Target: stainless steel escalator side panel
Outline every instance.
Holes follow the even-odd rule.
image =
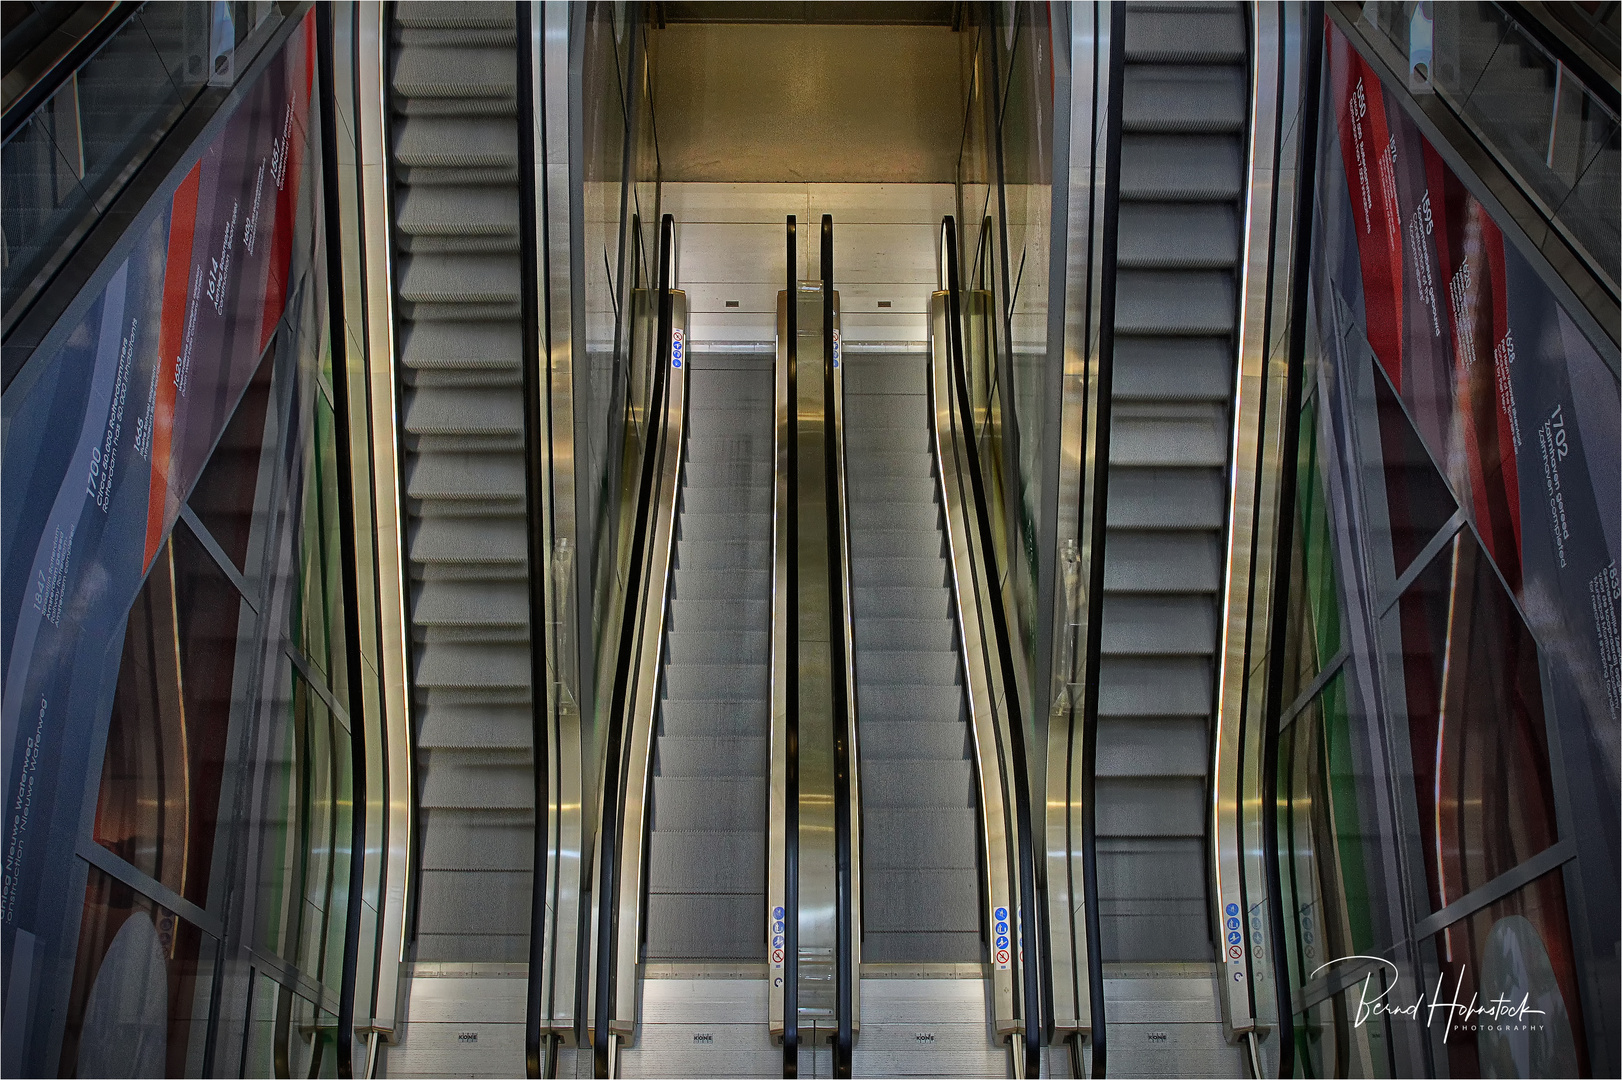
[[[1057,582],[1052,613],[1053,671],[1048,722],[1045,823],[1052,1023],[1056,1042],[1069,1033],[1089,1034],[1092,1027],[1085,903],[1079,848],[1082,831],[1079,764],[1084,755],[1081,690],[1086,681],[1086,570],[1091,560],[1092,506],[1087,494],[1095,474],[1095,442],[1088,437],[1099,404],[1091,372],[1097,357],[1100,310],[1103,202],[1106,193],[1103,163],[1094,159],[1104,143],[1110,93],[1120,91],[1096,74],[1107,67],[1112,29],[1109,4],[1072,10],[1070,30],[1069,168],[1066,183],[1065,277],[1056,530]]]
[[[1290,179],[1274,174],[1279,147],[1280,55],[1285,29],[1279,7],[1262,5],[1252,10],[1249,138],[1240,270],[1238,360],[1232,409],[1228,485],[1228,527],[1225,550],[1210,813],[1213,940],[1217,941],[1224,1033],[1232,1042],[1247,1031],[1273,1027],[1271,986],[1255,986],[1255,980],[1273,978],[1268,942],[1265,868],[1246,852],[1262,852],[1259,769],[1241,773],[1241,762],[1260,760],[1264,699],[1245,662],[1265,646],[1265,635],[1257,636],[1252,613],[1270,610],[1273,519],[1280,465],[1279,420],[1264,407],[1282,398],[1283,356],[1270,357],[1270,327],[1289,325],[1274,312],[1271,291],[1283,292],[1289,276],[1269,273],[1280,250],[1288,267],[1290,221],[1273,222],[1274,209],[1286,215],[1294,201],[1274,189]]]
[[[580,655],[592,642],[579,629],[589,617],[580,604],[580,575],[589,571],[578,558],[574,436],[574,304],[577,297],[573,224],[579,217],[571,186],[571,154],[580,130],[577,99],[571,97],[570,5],[532,2],[532,54],[535,58],[531,114],[540,126],[533,143],[541,149],[536,189],[543,193],[543,213],[538,216],[544,235],[544,346],[548,362],[550,441],[550,514],[553,587],[546,592],[555,605],[546,631],[552,686],[559,702],[549,729],[551,765],[549,820],[552,824],[548,871],[551,931],[545,944],[548,994],[546,1020],[567,1045],[576,1041],[581,956],[580,923],[585,840],[582,715],[590,703],[582,698]]]
[[[616,978],[610,1032],[628,1038],[634,1035],[638,1013],[640,952],[650,783],[671,575],[674,530],[681,479],[689,366],[684,359],[687,336],[687,304],[685,292],[671,291],[672,323],[671,370],[668,374],[665,422],[660,432],[659,467],[645,588],[640,590],[634,682],[627,733],[625,795],[620,808],[620,862],[616,922]],[[656,356],[664,356],[662,343],[656,343]]]
[[[788,400],[787,361],[787,291],[779,292],[774,369],[774,486],[772,524],[772,595],[770,685],[770,776],[768,801],[766,913],[765,920],[769,982],[768,993],[768,1025],[774,1040],[781,1041],[784,1030],[784,936],[775,928],[787,906],[786,883],[787,818],[786,809],[787,759],[788,599],[786,589],[790,540],[785,531],[785,507],[789,493],[788,446],[791,418]]]
[[[410,877],[413,803],[412,731],[406,645],[405,566],[401,554],[405,530],[397,422],[399,414],[394,359],[394,284],[388,241],[393,220],[387,170],[384,6],[375,0],[358,3],[356,65],[358,145],[366,278],[367,391],[371,417],[372,465],[379,638],[388,798],[376,981],[371,1011],[375,1028],[393,1041],[399,1036],[402,961],[406,951],[405,918]]]
[[[861,882],[862,835],[859,724],[860,707],[855,662],[854,611],[852,577],[851,535],[846,460],[844,370],[841,339],[839,293],[833,292],[833,381],[836,404],[833,435],[839,475],[839,510],[843,559],[840,569],[845,607],[843,628],[847,704],[846,729],[849,777],[848,791],[851,863],[851,958],[849,970],[853,1033],[859,1032],[861,1024],[862,893]]]
[[[812,359],[823,356],[821,283],[802,281],[797,288],[800,376],[796,381],[798,416],[798,538],[791,538],[798,551],[799,753],[799,1021],[802,1032],[816,1031],[805,1043],[829,1039],[836,1024],[836,909],[832,671],[832,616],[827,575],[835,570],[829,563],[825,442],[829,436],[823,379],[810,376],[821,366]]]
[[[1017,911],[1017,878],[1013,868],[1007,805],[1007,790],[999,748],[998,719],[993,705],[992,664],[988,662],[986,640],[980,617],[981,604],[987,601],[979,568],[984,566],[976,550],[960,473],[967,466],[959,448],[960,433],[953,420],[948,362],[948,292],[931,294],[929,387],[931,412],[931,452],[935,460],[944,515],[955,620],[959,634],[981,815],[982,893],[988,929],[996,930],[995,913]],[[1014,956],[1000,962],[993,938],[989,965],[993,1019],[998,1038],[1006,1038],[1022,1029],[1015,997],[1017,966]]]

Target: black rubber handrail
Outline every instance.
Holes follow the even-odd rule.
[[[1294,1075],[1294,1025],[1278,838],[1278,777],[1279,731],[1287,662],[1288,622],[1297,497],[1298,452],[1303,373],[1311,296],[1309,272],[1312,253],[1314,202],[1319,131],[1325,11],[1321,2],[1314,0],[1305,6],[1302,128],[1297,154],[1295,217],[1291,264],[1290,318],[1284,402],[1279,504],[1277,516],[1269,633],[1270,638],[1262,752],[1262,834],[1269,907],[1270,945],[1274,959],[1274,988],[1278,1021],[1278,1076]]]
[[[540,198],[533,164],[537,159],[533,93],[537,72],[531,22],[533,5],[519,1],[516,7],[517,82],[516,93],[519,174],[520,310],[526,509],[534,814],[532,884],[525,1020],[525,1057],[527,1077],[541,1077],[547,1069],[543,1025],[548,865],[550,853],[550,685],[546,652],[548,556],[545,525],[548,461],[545,442],[547,389],[540,336],[540,268],[538,207]]]
[[[973,498],[974,513],[983,557],[988,569],[985,578],[990,596],[992,623],[1007,705],[1014,786],[1014,812],[1018,871],[1020,882],[1018,936],[1024,1020],[1023,1037],[1026,1076],[1039,1076],[1042,1030],[1039,930],[1030,788],[1024,727],[1014,666],[1012,639],[1003,602],[1000,576],[995,570],[994,535],[974,427],[962,337],[962,310],[958,260],[959,253],[955,219],[949,215],[942,219],[946,236],[949,307],[949,355]]]
[[[0,118],[0,141],[6,141],[81,68],[139,12],[143,4],[126,0],[115,6],[80,38],[46,73],[6,106]]]
[[[593,1054],[595,1076],[602,1078],[610,1076],[609,1029],[615,988],[618,873],[625,777],[624,765],[626,712],[635,660],[642,599],[647,589],[645,566],[654,509],[653,496],[666,419],[673,315],[670,289],[673,219],[668,213],[662,217],[660,234],[657,355],[647,417],[636,510],[636,524],[631,539],[628,590],[621,626],[608,727],[600,849]]]
[[[349,715],[351,782],[351,824],[349,877],[335,1047],[337,1075],[346,1080],[353,1075],[354,1031],[365,874],[367,786],[366,715],[364,700],[364,666],[358,620],[362,609],[359,596],[355,499],[349,351],[343,318],[328,317],[332,371],[334,435],[342,465],[337,469],[339,544],[345,556],[341,561],[341,586],[345,613],[345,654],[348,673],[345,704]],[[329,290],[341,296],[345,282],[359,279],[359,268],[348,278],[344,268],[337,126],[336,39],[332,5],[316,5],[317,67],[322,164],[321,175],[325,237],[325,268]]]
[[[1103,969],[1097,862],[1096,797],[1096,759],[1103,618],[1116,313],[1125,50],[1127,11],[1124,0],[1111,3],[1104,165],[1099,281],[1099,347],[1095,365],[1096,403],[1090,452],[1094,463],[1089,550],[1081,761],[1081,856],[1090,1013],[1091,1075],[1098,1078],[1107,1076],[1107,1013]]]
[[[798,1015],[798,981],[799,771],[798,767],[799,649],[797,462],[798,458],[797,344],[798,332],[797,218],[790,214],[786,226],[787,299],[786,304],[788,430],[787,435],[787,485],[784,528],[787,536],[785,598],[786,602],[785,723],[785,795],[784,994],[783,1068],[785,1078],[797,1077],[799,1036]]]
[[[830,670],[833,705],[836,974],[836,1036],[834,1062],[836,1077],[850,1078],[853,1058],[853,900],[851,792],[850,697],[844,630],[849,619],[844,570],[845,563],[842,485],[837,440],[841,424],[840,404],[835,390],[833,233],[832,216],[824,213],[821,220],[821,274],[823,294],[824,400],[824,439],[826,487],[831,664]]]

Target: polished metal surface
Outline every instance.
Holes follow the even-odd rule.
[[[544,193],[545,314],[544,337],[550,387],[550,537],[553,615],[547,628],[547,654],[553,681],[549,696],[556,704],[548,729],[550,776],[548,819],[554,832],[548,841],[551,930],[545,941],[548,996],[543,1018],[566,1044],[574,1044],[578,1017],[580,929],[585,837],[585,785],[582,715],[591,702],[582,700],[582,657],[591,646],[588,615],[580,601],[587,560],[578,558],[574,372],[577,347],[573,316],[580,291],[576,284],[575,222],[579,221],[571,162],[579,162],[579,95],[571,95],[570,5],[535,1],[528,22],[541,41],[532,41],[536,82],[524,91],[532,94],[532,114],[542,127],[534,142],[543,152],[533,166],[541,173],[535,189]]]
[[[1051,622],[1053,685],[1044,689],[1049,701],[1045,827],[1053,1021],[1056,1040],[1070,1033],[1089,1034],[1092,1024],[1085,917],[1079,850],[1081,833],[1078,764],[1082,755],[1081,684],[1085,677],[1085,570],[1091,554],[1089,479],[1093,476],[1089,421],[1098,404],[1089,379],[1098,344],[1103,164],[1096,156],[1102,144],[1110,86],[1098,76],[1108,65],[1111,8],[1101,4],[1092,9],[1071,8],[1069,49],[1070,89],[1068,126],[1069,136],[1063,306],[1062,376],[1055,546],[1059,554]]]
[[[781,298],[778,305],[776,358],[774,368],[774,473],[772,567],[770,762],[767,841],[766,940],[768,963],[768,1025],[773,1038],[782,1039],[785,1025],[784,948],[783,935],[775,929],[788,905],[786,886],[787,848],[788,695],[790,640],[787,587],[791,540],[787,534],[785,509],[789,495],[788,442],[794,417],[788,399],[787,304]]]
[[[1280,80],[1279,59],[1282,24],[1279,8],[1262,7],[1253,12],[1248,163],[1241,274],[1238,363],[1233,400],[1229,458],[1227,532],[1210,815],[1213,935],[1221,945],[1223,1026],[1230,1040],[1257,1026],[1256,1006],[1272,996],[1253,991],[1253,979],[1270,978],[1265,877],[1244,878],[1246,868],[1259,862],[1260,840],[1252,834],[1260,820],[1258,769],[1243,773],[1240,762],[1260,760],[1262,694],[1246,695],[1251,679],[1246,657],[1259,656],[1266,637],[1253,637],[1252,612],[1265,611],[1271,583],[1272,509],[1276,502],[1278,449],[1259,459],[1269,374],[1282,374],[1282,354],[1270,357],[1269,331],[1272,301],[1268,271],[1276,256],[1271,244],[1274,205],[1286,216],[1294,201],[1274,198]],[[1269,420],[1275,443],[1280,430],[1276,399]],[[1279,231],[1286,240],[1291,234],[1286,220]],[[1242,934],[1244,944],[1231,944],[1235,932]],[[1246,724],[1246,711],[1259,722]]]
[[[624,798],[618,809],[620,843],[616,924],[616,977],[610,1031],[623,1037],[633,1036],[636,1027],[641,947],[649,800],[667,609],[671,578],[671,558],[682,465],[690,366],[684,361],[684,349],[657,343],[655,357],[670,356],[671,369],[667,373],[664,424],[647,437],[659,439],[659,459],[646,562],[646,586],[638,591],[640,610],[626,614],[636,620],[637,639],[632,672],[635,687],[627,692]],[[687,327],[685,294],[671,291],[673,342],[685,343]]]
[[[1013,871],[1007,789],[1002,770],[997,715],[992,696],[992,667],[987,657],[990,640],[981,615],[984,553],[978,553],[962,478],[965,465],[959,443],[964,436],[954,421],[948,355],[948,293],[938,292],[932,296],[929,382],[932,411],[931,448],[939,480],[949,554],[954,612],[961,647],[979,792],[984,900],[988,927],[995,929],[997,910],[1017,908],[1017,877]],[[989,966],[990,1006],[995,1033],[1003,1039],[1022,1028],[1015,993],[1015,963],[999,959],[994,948]]]
[[[413,797],[412,726],[408,686],[403,513],[399,463],[398,390],[395,384],[394,287],[388,244],[392,218],[387,170],[387,155],[383,5],[375,0],[363,0],[357,6],[356,68],[358,165],[360,172],[362,231],[365,243],[367,391],[369,397],[379,636],[379,655],[388,800],[385,862],[380,901],[377,974],[372,1011],[376,1028],[396,1040],[402,1018],[399,999],[406,942],[405,917],[410,876]]]

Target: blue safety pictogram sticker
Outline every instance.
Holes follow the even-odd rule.
[[[1237,916],[1239,913],[1239,906],[1235,903],[1230,903],[1226,905],[1225,913],[1229,916]]]
[[[1236,930],[1240,929],[1240,920],[1236,917],[1228,917],[1226,924],[1228,930]]]
[[[1005,949],[1009,947],[1009,938],[1006,936],[1000,936],[996,938],[995,948],[1000,949]]]
[[[1002,922],[1006,921],[1008,917],[1008,909],[1004,907],[997,907],[994,912],[994,917],[995,921]]]
[[[1236,945],[1241,943],[1242,937],[1238,931],[1231,931],[1228,935],[1228,940],[1230,944]]]
[[[995,927],[995,933],[999,935],[1006,935],[1009,931],[1009,925],[1005,922],[998,922]]]
[[[785,909],[781,906],[777,906],[773,908],[772,916],[774,920],[781,920],[785,918]]]
[[[684,351],[684,333],[680,330],[674,330],[672,344],[672,363],[674,368],[681,368]]]

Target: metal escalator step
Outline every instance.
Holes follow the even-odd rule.
[[[680,569],[711,570],[726,570],[730,569],[764,571],[769,571],[771,566],[771,545],[769,540],[748,541],[736,540],[712,540],[698,539],[683,535],[679,539],[676,554],[676,566]]]
[[[710,570],[706,569],[678,568],[672,572],[673,587],[672,596],[677,599],[708,598],[724,599],[736,596],[761,597],[771,594],[771,572],[767,570],[737,569]]]
[[[452,501],[521,501],[524,496],[523,462],[517,455],[499,454],[442,454],[418,458],[408,463],[407,492],[412,498]]]
[[[773,488],[769,485],[759,485],[728,488],[688,489],[681,494],[681,506],[683,511],[690,509],[696,514],[770,514],[773,504]]]
[[[938,555],[932,553],[921,557],[887,556],[856,556],[852,558],[851,579],[853,586],[942,587],[946,584],[947,563]]]
[[[922,620],[895,618],[864,618],[858,620],[855,630],[855,640],[858,655],[867,650],[917,649],[922,650],[956,650],[956,629],[949,620]]]
[[[398,291],[401,299],[418,304],[516,305],[519,301],[520,275],[518,259],[497,255],[417,255],[405,260],[398,282]]]
[[[859,683],[864,686],[900,685],[918,685],[957,689],[956,682],[959,672],[959,658],[956,652],[948,650],[932,651],[918,651],[910,649],[905,651],[865,651],[858,656],[856,669]]]
[[[969,750],[968,729],[960,719],[907,721],[875,720],[870,716],[861,729],[862,754],[871,761],[885,760],[952,761],[964,758]]]
[[[1096,775],[1118,778],[1191,777],[1203,780],[1210,763],[1210,754],[1207,717],[1161,717],[1135,715],[1129,718],[1101,717],[1099,723]]]
[[[1160,271],[1122,270],[1118,275],[1118,287],[1116,332],[1120,335],[1205,336],[1228,333],[1233,330],[1236,316],[1233,276],[1229,273],[1208,271]]]
[[[707,513],[692,511],[685,508],[678,521],[678,529],[682,541],[697,540],[728,541],[744,535],[771,537],[771,512],[727,513],[723,512]]]
[[[1127,133],[1122,135],[1122,154],[1120,192],[1122,200],[1233,201],[1242,193],[1244,180],[1242,154],[1237,141],[1228,135],[1178,135]]]
[[[759,777],[669,777],[654,775],[653,780],[654,793],[652,827],[657,832],[669,828],[681,828],[695,821],[703,821],[708,828],[718,831],[743,832],[766,829],[766,790]]]
[[[1176,10],[1157,9],[1147,5],[1129,4],[1126,22],[1126,57],[1129,63],[1220,63],[1243,64],[1247,58],[1244,15],[1238,5],[1220,5],[1226,10],[1201,10],[1195,5],[1178,5]]]
[[[865,432],[897,428],[927,431],[930,420],[928,399],[920,393],[870,393],[859,395],[848,395],[846,411],[847,432],[858,427]]]
[[[499,870],[530,872],[534,855],[534,813],[502,811],[437,809],[429,811],[422,832],[421,865],[425,870],[464,871]]]
[[[735,630],[672,632],[667,634],[666,657],[669,664],[723,664],[744,656],[766,656],[770,654],[771,641],[769,631]]]
[[[525,757],[500,766],[464,762],[462,753],[435,750],[431,757],[431,767],[422,779],[419,805],[430,810],[441,808],[474,809],[532,809],[535,793],[533,764]]]
[[[853,558],[920,557],[926,553],[946,557],[944,538],[937,533],[931,542],[929,534],[913,530],[865,527],[851,530],[851,550]]]
[[[521,436],[523,429],[522,401],[516,395],[495,388],[459,389],[423,388],[409,394],[404,413],[404,427],[410,433],[420,435],[492,435]]]
[[[512,5],[488,0],[415,0],[411,3],[400,5],[394,15],[395,23],[401,27],[431,29],[460,29],[514,27],[516,23],[516,14]]]
[[[860,615],[869,612],[883,612],[886,616],[924,619],[935,618],[945,619],[952,617],[951,592],[943,585],[936,587],[852,586],[855,611]]]
[[[758,896],[762,894],[765,883],[766,841],[764,831],[746,832],[655,832],[651,838],[649,888],[650,892],[669,893]]]
[[[1194,270],[1223,268],[1228,270],[1236,265],[1240,250],[1237,208],[1231,204],[1123,202],[1120,209],[1117,257],[1120,269]],[[1115,364],[1118,374],[1123,365],[1118,356]]]
[[[769,498],[773,488],[773,470],[770,462],[688,462],[684,469],[686,482],[694,488],[724,487],[730,490],[739,488],[764,491]]]
[[[938,869],[966,869],[972,871],[978,867],[977,832],[972,815],[944,813],[937,809],[876,806],[864,811],[863,845],[865,862],[875,866],[911,866]],[[868,733],[863,733],[863,755],[867,753]]]
[[[866,684],[859,681],[858,694],[860,713],[864,723],[888,720],[961,721],[966,719],[962,688],[955,685],[900,685],[889,683]]]
[[[430,645],[421,649],[417,665],[415,685],[421,688],[503,688],[528,690],[530,685],[528,648],[509,646],[448,645]]]
[[[935,485],[932,476],[892,476],[852,473],[849,477],[847,497],[898,504],[933,505]]]
[[[763,963],[766,955],[764,895],[714,895],[650,893],[648,902],[646,951],[649,958],[670,959],[749,960]]]
[[[853,533],[875,530],[888,530],[931,533],[937,529],[939,521],[939,509],[935,503],[874,504],[858,501],[849,505],[851,529]]]
[[[741,699],[694,699],[678,701],[665,700],[659,705],[662,732],[684,735],[734,736],[767,736],[770,727],[769,704],[763,698]]]
[[[941,932],[924,930],[908,932],[873,931],[864,933],[862,957],[864,964],[950,962],[972,963],[982,961],[983,945],[979,932]]]
[[[421,48],[512,48],[516,43],[516,27],[511,25],[504,27],[434,28],[421,28],[401,25],[396,19],[392,37],[398,49]]]
[[[1112,464],[1108,497],[1107,520],[1111,527],[1142,529],[1222,528],[1225,521],[1225,488],[1223,471],[1216,469],[1181,469],[1137,468]]]
[[[893,452],[869,451],[863,454],[860,461],[849,461],[848,466],[854,475],[859,468],[861,475],[869,477],[925,477],[933,489],[934,483],[933,456],[927,452]]]
[[[869,869],[863,876],[864,906],[863,926],[866,933],[903,932],[926,928],[936,932],[978,932],[980,923],[976,875],[967,868],[926,869],[919,868]]]
[[[659,775],[672,777],[737,776],[760,778],[768,774],[769,768],[769,754],[766,736],[677,736],[667,733],[660,738],[658,746],[658,761]]]
[[[528,595],[525,586],[471,581],[425,582],[414,591],[411,613],[412,622],[422,626],[527,626],[529,617]]]
[[[1097,831],[1100,836],[1201,837],[1205,835],[1206,808],[1203,777],[1101,777],[1097,777]]]
[[[1201,67],[1174,65],[1129,64],[1124,71],[1122,132],[1235,133],[1242,131],[1248,115],[1248,88],[1245,67]]]
[[[407,168],[489,170],[516,170],[518,166],[517,136],[512,121],[502,118],[436,117],[404,117],[395,127],[395,162]],[[414,175],[407,175],[406,181],[414,185],[418,182]]]
[[[1209,716],[1212,690],[1211,658],[1199,656],[1170,657],[1137,657],[1116,655],[1104,657],[1100,666],[1100,716],[1131,718],[1141,716]]]
[[[873,451],[888,453],[928,453],[931,449],[928,429],[921,427],[915,430],[906,428],[858,428],[847,425],[845,439],[847,459],[854,462],[858,455]]]
[[[1110,530],[1104,584],[1107,592],[1136,592],[1215,593],[1221,582],[1222,556],[1218,534],[1213,531],[1142,531]]]
[[[481,48],[438,47],[402,49],[398,52],[391,79],[394,92],[409,99],[426,98],[510,98],[516,95],[516,56],[512,50]]]
[[[971,809],[974,805],[971,762],[967,761],[878,761],[866,759],[864,754],[862,795],[865,806],[904,808]]]
[[[1103,605],[1102,651],[1109,656],[1181,656],[1214,654],[1216,646],[1216,611],[1209,595],[1106,594]]]
[[[517,322],[496,322],[484,325],[452,327],[433,323],[411,324],[404,334],[399,350],[402,363],[417,370],[517,370],[522,356],[521,330]]]
[[[1234,365],[1233,351],[1226,338],[1214,337],[1143,338],[1138,336],[1117,338],[1114,367],[1113,400],[1117,402],[1143,400],[1209,400],[1227,403],[1232,393]]]
[[[703,664],[685,663],[669,667],[663,675],[666,700],[712,700],[767,696],[770,684],[770,669],[764,655],[758,663]]]
[[[398,200],[397,223],[401,231],[413,237],[502,237],[516,240],[519,228],[517,191],[495,188],[456,189],[445,187],[417,187],[405,189]]]
[[[673,604],[666,626],[673,631],[702,631],[730,629],[745,626],[760,629],[770,629],[770,600],[696,600],[690,599],[679,606]]]
[[[534,713],[528,704],[506,705],[487,703],[474,707],[440,704],[436,702],[418,709],[418,728],[416,744],[419,749],[474,749],[529,753],[532,748]]]
[[[410,559],[417,564],[448,563],[527,567],[526,535],[522,519],[504,520],[448,518],[429,518],[416,521],[408,530],[408,547]]]
[[[701,437],[694,436],[689,439],[687,453],[687,463],[722,463],[735,461],[748,453],[751,445],[758,440],[745,436],[724,437],[716,436]]]
[[[1112,411],[1110,459],[1112,465],[1174,469],[1225,469],[1228,463],[1230,433],[1226,409],[1220,402],[1159,401],[1155,402],[1117,402]]]
[[[530,873],[515,871],[425,871],[421,874],[421,894],[418,905],[418,932],[430,934],[504,933],[528,935],[530,899]]]

